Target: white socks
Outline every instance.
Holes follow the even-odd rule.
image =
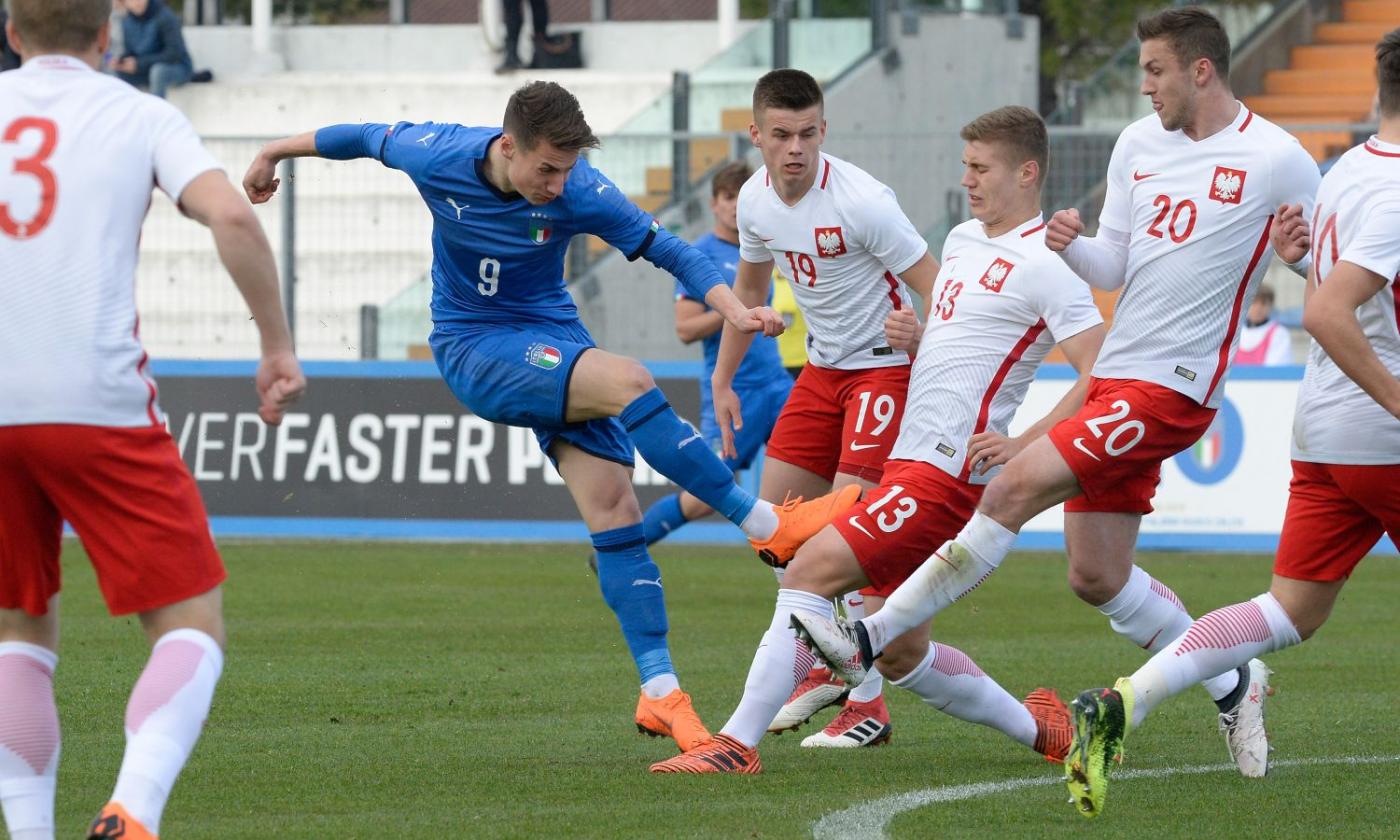
[[[56,775],[60,749],[59,724],[53,692],[53,675],[57,662],[56,654],[41,646],[20,642],[0,642],[0,802],[11,840],[53,840]]]
[[[764,635],[753,660],[741,702],[721,731],[750,747],[755,747],[798,683],[807,675],[815,660],[814,654],[804,645],[799,644],[790,624],[793,611],[807,611],[831,618],[835,616],[832,601],[821,596],[796,590],[779,589],[773,620]]]
[[[1250,600],[1213,611],[1190,625],[1186,632],[1154,656],[1130,677],[1135,699],[1133,727],[1137,726],[1151,710],[1168,697],[1175,695],[1207,674],[1228,673],[1254,658],[1300,643],[1301,639],[1295,627],[1277,600],[1268,592]]]
[[[893,683],[916,694],[932,707],[965,721],[981,724],[1001,731],[1013,739],[1029,747],[1034,747],[1037,734],[1037,725],[1029,710],[1001,687],[960,650],[940,643],[931,643],[923,661],[907,675]]]
[[[677,676],[673,673],[657,675],[641,685],[642,693],[650,699],[662,699],[680,688]]]
[[[1192,618],[1174,592],[1135,564],[1123,589],[1108,602],[1097,608],[1110,619],[1112,629],[1138,646],[1153,652],[1159,651],[1168,646],[1191,626]],[[1238,684],[1238,676],[1231,670],[1205,674],[1204,686],[1212,698],[1217,700],[1229,695]]]
[[[758,499],[749,513],[740,524],[740,528],[748,538],[761,541],[769,539],[776,532],[778,525],[778,518],[773,505],[765,500]]]
[[[112,799],[122,805],[152,833],[158,833],[161,816],[174,783],[202,731],[223,665],[223,653],[213,638],[195,629],[178,629],[163,636],[156,642],[151,656],[132,693],[126,712],[126,749]]]
[[[1013,545],[1017,534],[977,511],[953,542],[946,543],[889,596],[879,612],[863,621],[875,652],[879,653],[889,641],[931,619],[940,611],[973,590],[994,571]]]
[[[861,684],[851,691],[848,697],[848,702],[861,703],[871,702],[881,696],[884,683],[883,677],[878,670],[872,670]],[[842,603],[848,621],[862,620],[866,615],[866,603],[863,595],[858,590],[850,592],[843,596]]]

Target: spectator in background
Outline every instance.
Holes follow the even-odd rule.
[[[806,347],[807,333],[804,319],[797,306],[794,294],[785,277],[775,268],[772,275],[773,291],[771,306],[784,319],[785,331],[777,339],[782,365],[794,380],[801,372],[807,361],[807,351]]]
[[[5,32],[5,27],[8,20],[8,12],[0,5],[0,72],[16,69],[21,65],[21,58],[9,42]]]
[[[193,73],[192,61],[183,39],[180,18],[161,0],[120,0],[127,13],[122,20],[122,40],[125,47],[111,68],[119,78],[164,99],[168,90],[189,82]]]
[[[1271,287],[1261,284],[1249,308],[1234,363],[1238,365],[1286,365],[1292,363],[1291,338],[1288,329],[1276,320],[1273,313],[1274,293]]]
[[[523,28],[524,18],[522,6],[524,0],[503,0],[503,10],[506,28],[504,44],[504,61],[494,72],[501,74],[512,72],[523,67],[518,50],[518,41]],[[533,35],[537,45],[546,38],[549,18],[548,0],[530,0]]]

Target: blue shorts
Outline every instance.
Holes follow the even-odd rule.
[[[794,384],[789,377],[783,376],[758,386],[736,387],[735,391],[740,400],[744,426],[736,432],[734,442],[737,458],[723,458],[725,465],[735,472],[750,468],[759,451],[767,442]],[[704,404],[701,409],[701,433],[716,454],[722,456],[722,439],[712,404]]]
[[[476,415],[494,423],[531,428],[544,452],[553,460],[552,445],[559,438],[594,456],[630,467],[634,465],[634,446],[620,422],[614,417],[567,424],[564,419],[570,377],[581,354],[597,345],[580,320],[568,322],[435,326],[428,340],[439,369],[453,394]]]

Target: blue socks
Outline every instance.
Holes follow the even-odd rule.
[[[636,663],[643,684],[658,676],[674,673],[666,640],[668,626],[660,571],[647,552],[641,523],[591,534],[591,540],[597,555],[597,568],[599,583],[605,601],[617,617],[625,640]]]
[[[649,546],[665,538],[673,531],[687,522],[680,505],[680,494],[673,493],[657,501],[645,512],[642,524],[645,542]]]
[[[647,463],[735,524],[741,524],[757,502],[757,498],[736,484],[733,473],[709,448],[699,432],[678,417],[659,388],[654,388],[639,397],[623,409],[618,417]]]

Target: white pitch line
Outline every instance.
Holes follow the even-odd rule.
[[[1034,776],[1001,781],[975,783],[918,790],[867,801],[844,810],[827,814],[815,823],[812,830],[815,840],[884,840],[887,836],[885,829],[897,815],[929,805],[973,799],[1032,787],[1064,784],[1061,776]],[[1202,774],[1236,770],[1235,764],[1221,764],[1130,770],[1112,774],[1113,781],[1160,778],[1176,775]],[[1374,765],[1400,762],[1400,755],[1386,756],[1283,759],[1271,762],[1271,768],[1332,765]]]

